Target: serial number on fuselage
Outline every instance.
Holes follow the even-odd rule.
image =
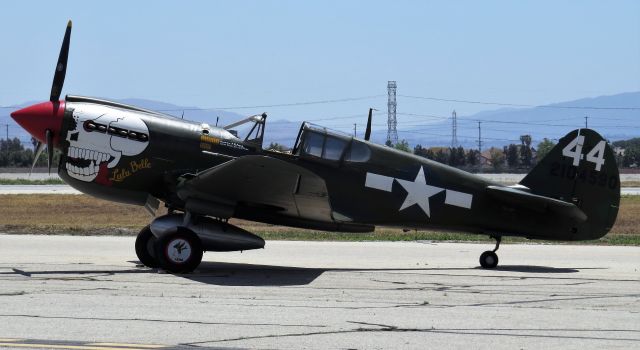
[[[607,187],[610,189],[615,189],[618,185],[618,179],[617,175],[609,175],[603,171],[597,171],[594,169],[589,170],[585,169],[578,171],[577,167],[557,162],[552,162],[549,174],[552,176],[565,178],[573,180],[580,180],[581,182],[600,187]]]

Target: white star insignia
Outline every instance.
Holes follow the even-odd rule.
[[[414,181],[410,181],[384,175],[367,172],[364,187],[387,192],[392,192],[393,182],[396,181],[405,189],[407,195],[399,211],[408,208],[416,203],[429,218],[430,216],[430,199],[429,198],[445,190],[445,197],[444,204],[461,208],[471,209],[473,198],[473,194],[427,185],[423,167],[420,168]]]
[[[421,167],[414,181],[410,181],[399,179],[394,179],[408,192],[405,200],[399,210],[402,210],[415,204],[417,204],[425,213],[430,218],[430,211],[429,198],[434,195],[443,191],[445,189],[425,184],[426,180],[423,167]]]

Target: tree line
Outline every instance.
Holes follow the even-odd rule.
[[[634,138],[627,140],[613,142],[612,144],[614,148],[619,148],[619,152],[616,152],[617,162],[619,167],[624,167],[626,168],[631,167],[635,168],[640,166],[640,137],[638,138]]]
[[[32,166],[35,155],[34,150],[37,144],[35,139],[31,138],[32,147],[24,147],[23,143],[16,137],[12,139],[4,139],[0,140],[0,167],[15,168],[29,168]],[[47,152],[43,151],[38,159],[36,166],[41,167],[45,167],[47,164]],[[59,151],[55,151],[54,154],[53,164],[57,164],[59,159]]]
[[[525,171],[530,169],[541,159],[555,146],[554,142],[546,138],[538,144],[536,149],[532,145],[532,136],[523,134],[520,138],[521,144],[512,143],[502,148],[493,147],[482,153],[476,149],[466,149],[460,146],[456,147],[424,147],[419,144],[413,148],[412,153],[441,163],[460,168],[466,168],[470,169],[483,167],[487,167],[495,171]],[[393,146],[397,149],[409,152],[411,152],[406,139]]]
[[[418,143],[412,150],[406,140],[401,140],[396,145],[388,144],[388,146],[435,161],[455,167],[472,169],[481,166],[488,167],[495,171],[525,171],[531,168],[555,146],[554,142],[546,138],[539,142],[536,147],[532,147],[532,139],[530,135],[521,135],[519,144],[512,143],[502,148],[493,147],[481,153],[476,149],[466,149],[462,147],[424,147]],[[37,143],[36,139],[31,139],[32,147],[26,147],[17,137],[9,140],[0,139],[0,167],[7,167],[26,168],[31,167],[35,155],[34,150]],[[612,146],[618,151],[616,155],[618,166],[622,168],[632,168],[640,166],[640,137],[631,139],[613,142]],[[42,167],[46,166],[46,152],[42,152],[35,166]],[[273,149],[286,152],[286,147],[272,142],[267,149]],[[59,152],[55,151],[53,164],[57,164],[59,159]]]

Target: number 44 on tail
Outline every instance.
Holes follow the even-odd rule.
[[[582,154],[582,150],[584,142],[585,136],[577,134],[579,135],[567,145],[562,151],[562,155],[573,159],[573,166],[579,166],[580,160],[584,159],[584,155]],[[606,142],[602,139],[593,149],[586,154],[586,161],[591,162],[595,164],[595,170],[600,171],[602,166],[605,162],[604,157],[604,153]]]

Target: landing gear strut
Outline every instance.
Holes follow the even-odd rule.
[[[489,269],[495,268],[498,264],[498,257],[496,252],[499,248],[501,241],[501,236],[491,236],[496,240],[496,244],[495,248],[491,251],[486,251],[481,254],[479,261],[482,268]]]

